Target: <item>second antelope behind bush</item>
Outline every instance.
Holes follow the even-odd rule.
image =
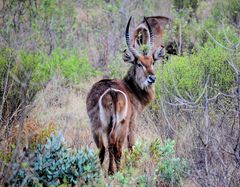
[[[86,102],[88,115],[90,119],[93,137],[96,144],[100,151],[99,156],[101,164],[103,163],[105,155],[106,146],[104,145],[103,136],[105,132],[108,140],[109,160],[109,165],[108,174],[114,174],[113,159],[115,162],[118,171],[120,167],[120,161],[122,154],[122,147],[126,137],[128,142],[128,148],[131,150],[134,143],[134,130],[137,116],[154,98],[155,93],[153,84],[156,79],[154,68],[154,61],[159,60],[163,53],[163,49],[156,49],[152,52],[154,41],[153,33],[146,18],[144,18],[147,26],[146,29],[149,35],[148,39],[149,47],[148,53],[144,52],[142,54],[138,51],[130,44],[129,31],[129,26],[132,18],[130,18],[127,25],[125,33],[126,42],[129,50],[124,52],[123,57],[124,61],[132,64],[127,74],[123,80],[113,79],[104,79],[94,84],[87,97],[87,101]]]

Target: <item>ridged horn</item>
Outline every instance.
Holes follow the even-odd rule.
[[[140,55],[136,49],[131,46],[129,34],[129,28],[132,16],[129,18],[129,19],[126,29],[125,34],[126,42],[130,52],[136,57],[136,58],[140,56]]]
[[[149,50],[148,55],[151,55],[152,54],[152,50],[154,43],[154,39],[152,30],[145,16],[144,18],[145,22],[146,22],[149,34]]]

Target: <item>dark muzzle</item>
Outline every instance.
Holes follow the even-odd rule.
[[[156,76],[154,75],[149,75],[148,78],[148,82],[149,84],[153,84],[155,82],[156,78]]]

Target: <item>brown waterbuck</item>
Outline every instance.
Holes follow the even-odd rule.
[[[111,79],[104,79],[94,84],[87,97],[87,101],[86,102],[88,115],[90,119],[92,133],[95,142],[100,151],[99,156],[101,164],[103,163],[106,150],[103,139],[104,134],[107,134],[109,155],[109,166],[108,173],[113,175],[114,171],[113,162],[115,161],[117,169],[119,171],[123,144],[127,136],[129,150],[131,150],[134,143],[134,131],[136,119],[139,114],[144,108],[147,105],[154,99],[154,88],[153,83],[155,82],[156,78],[154,70],[154,61],[159,60],[163,53],[163,49],[156,49],[152,52],[154,41],[152,31],[146,19],[145,19],[149,36],[149,48],[148,53],[144,53],[142,54],[134,48],[131,44],[129,36],[129,26],[132,18],[130,18],[127,25],[125,35],[126,41],[129,51],[124,51],[123,58],[124,61],[132,64],[127,74],[123,80]]]

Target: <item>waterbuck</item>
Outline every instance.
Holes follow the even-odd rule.
[[[129,36],[129,27],[131,20],[131,16],[126,27],[125,35],[126,41],[129,51],[126,50],[123,55],[123,60],[128,63],[132,64],[125,78],[121,80],[115,79],[104,79],[94,84],[92,88],[88,94],[86,103],[87,107],[87,112],[90,119],[92,133],[95,142],[100,151],[99,153],[100,163],[103,163],[106,150],[103,139],[104,134],[107,134],[109,155],[109,165],[108,174],[114,174],[113,160],[115,161],[117,170],[120,168],[120,161],[122,154],[122,148],[124,141],[127,137],[129,151],[134,144],[134,131],[136,119],[139,114],[154,98],[155,93],[153,85],[156,79],[154,68],[154,61],[159,60],[163,53],[163,48],[152,51],[154,41],[152,31],[146,19],[147,27],[149,37],[149,48],[148,53],[145,52],[142,54],[134,48],[131,44]]]

